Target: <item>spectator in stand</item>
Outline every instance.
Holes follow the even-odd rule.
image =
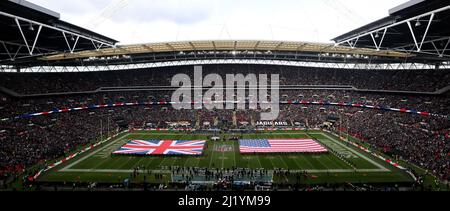
[[[57,108],[66,108],[122,102],[170,101],[171,91],[117,91],[109,92],[83,93],[16,98],[0,92],[0,170],[3,176],[64,156],[67,152],[92,143],[109,133],[113,133],[123,124],[138,128],[145,127],[148,122],[154,123],[156,127],[167,127],[167,122],[190,121],[193,128],[228,127],[255,128],[254,124],[259,118],[261,110],[175,110],[169,106],[140,106],[94,109],[22,119],[12,118],[27,113],[47,111]],[[442,179],[450,179],[450,142],[448,136],[450,125],[449,119],[357,108],[307,105],[282,105],[278,121],[299,122],[310,128],[319,127],[333,115],[341,118],[333,126],[334,131],[345,130],[377,148],[425,168]],[[282,85],[346,85],[369,89],[432,91],[438,90],[449,85],[450,79],[449,70],[426,70],[417,72],[416,70],[395,71],[389,70],[354,70],[245,65],[209,65],[204,67],[204,75],[218,72],[223,75],[229,73],[279,73]],[[87,73],[1,74],[0,85],[21,94],[30,94],[64,92],[75,92],[95,90],[101,87],[128,86],[168,86],[172,75],[182,73],[192,76],[192,67],[166,67],[153,71],[137,70]],[[402,96],[384,92],[364,92],[337,90],[303,89],[301,90],[284,90],[280,92],[281,100],[295,100],[345,102],[386,106],[400,108],[412,108],[417,110],[449,115],[450,95],[410,95]],[[222,120],[233,123],[234,118],[239,125],[221,125]],[[238,122],[249,122],[245,126]]]

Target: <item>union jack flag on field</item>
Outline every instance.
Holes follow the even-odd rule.
[[[205,140],[131,140],[117,150],[112,153],[115,154],[141,155],[198,155],[202,154],[203,149],[206,142]]]
[[[239,144],[240,153],[268,153],[289,152],[306,152],[310,153],[327,152],[327,149],[312,139],[240,139]]]

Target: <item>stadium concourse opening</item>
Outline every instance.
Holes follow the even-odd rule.
[[[186,41],[165,41],[122,45],[112,38],[62,20],[59,13],[25,0],[0,1],[0,148],[0,190],[40,191],[67,190],[127,191],[132,190],[211,191],[234,190],[272,191],[276,190],[339,191],[399,191],[450,190],[450,51],[450,2],[433,0],[413,0],[391,9],[388,16],[334,38],[331,42],[285,41],[265,39],[209,39]],[[96,29],[111,35],[108,25],[123,26],[113,15],[125,8],[138,13],[136,6],[127,7],[128,1],[115,1],[102,10]],[[263,119],[260,115],[278,109],[275,119]],[[195,68],[202,67],[203,80],[195,80]],[[335,10],[343,5],[329,2]],[[229,77],[235,79],[230,85],[224,79]],[[135,24],[131,16],[128,24]],[[222,31],[230,31],[225,24]],[[190,107],[179,108],[180,103]]]

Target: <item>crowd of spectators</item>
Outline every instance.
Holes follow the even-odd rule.
[[[433,174],[444,180],[450,179],[450,138],[449,136],[450,120],[446,119],[432,119],[400,113],[381,113],[369,110],[365,110],[362,112],[347,112],[342,119],[342,124],[338,129],[346,131],[353,135],[358,137],[365,142],[393,156],[410,162],[429,170]]]
[[[4,95],[0,95],[0,118],[10,118],[28,113],[32,113],[50,111],[56,108],[60,109],[105,104],[125,102],[159,102],[163,101],[170,102],[172,95],[172,91],[116,91],[112,92],[101,92],[92,94],[62,95],[27,98],[14,98]],[[446,115],[450,114],[450,93],[439,95],[407,95],[360,92],[355,91],[306,89],[304,90],[281,90],[279,94],[281,102],[286,101],[303,100],[307,101],[340,102],[381,106],[395,108],[400,108],[413,109],[420,111]],[[228,99],[224,93],[224,100]]]
[[[255,122],[259,120],[261,110],[197,110],[191,109],[175,110],[170,106],[141,106],[93,109],[22,119],[12,118],[27,113],[49,111],[55,108],[66,108],[122,102],[170,101],[172,91],[126,91],[88,93],[18,98],[0,92],[0,173],[5,176],[40,164],[44,165],[52,160],[63,156],[79,147],[88,145],[109,134],[117,132],[121,128],[169,127],[171,122],[189,122],[192,128],[255,128]],[[450,140],[449,136],[450,120],[442,117],[427,117],[409,114],[357,108],[316,105],[281,105],[277,121],[286,121],[291,126],[299,126],[313,128],[324,127],[324,122],[332,122],[331,126],[326,125],[331,130],[348,132],[374,147],[424,168],[440,178],[448,180],[450,175]],[[227,66],[204,66],[204,75],[217,71],[228,73],[279,73],[283,85],[351,85],[359,88],[397,90],[434,91],[449,85],[449,70],[427,70],[417,72],[412,70],[395,71],[391,70],[342,70],[289,67],[258,66],[248,65],[241,67],[233,65]],[[86,73],[2,74],[0,85],[21,94],[95,90],[100,87],[135,86],[170,86],[169,76],[179,73],[192,74],[192,68],[182,67],[180,71],[169,68],[159,71],[150,71],[140,70]],[[280,90],[280,101],[295,100],[341,102],[387,106],[395,108],[406,108],[446,115],[450,114],[450,94],[435,95],[397,94],[382,92],[367,92],[336,90],[308,89]]]
[[[246,75],[250,73],[259,74],[279,74],[280,80],[280,85],[338,85],[353,86],[360,89],[391,90],[426,91],[432,92],[450,85],[450,70],[372,70],[315,68],[260,65],[203,65],[203,76],[214,73],[221,75],[225,81],[225,74],[241,74]],[[28,73],[24,74],[6,73],[2,73],[2,79],[0,85],[21,94],[31,94],[88,91],[93,91],[101,87],[146,86],[170,86],[172,77],[178,73],[182,73],[189,76],[194,81],[193,66],[179,66],[177,67],[164,67],[148,69],[129,70],[102,72],[58,73]]]
[[[175,110],[169,107],[162,109],[164,107],[119,107],[121,108],[99,109],[57,114],[13,121],[0,121],[0,138],[1,142],[0,163],[4,171],[16,171],[63,156],[68,152],[81,146],[85,146],[98,140],[102,134],[105,138],[107,133],[115,133],[124,121],[127,128],[145,128],[149,122],[155,127],[169,127],[167,122],[178,122],[185,121],[190,123],[191,127],[200,128],[220,127],[224,119],[228,122],[227,127],[242,128],[256,128],[255,122],[259,119],[259,110],[249,112],[228,110]],[[450,142],[449,133],[450,123],[449,119],[436,118],[400,113],[375,111],[367,109],[329,106],[324,109],[318,106],[288,105],[283,105],[277,120],[288,122],[290,127],[296,126],[295,122],[300,122],[302,126],[312,128],[324,127],[324,122],[334,122],[333,128],[337,131],[343,130],[386,152],[430,170],[434,174],[444,179],[448,179],[450,162]],[[237,120],[234,126],[233,117]],[[248,122],[244,126],[243,122]]]

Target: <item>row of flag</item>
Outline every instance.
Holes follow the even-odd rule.
[[[414,109],[399,108],[391,108],[387,106],[369,105],[353,103],[341,102],[317,101],[306,101],[302,100],[300,101],[296,100],[292,101],[291,100],[287,101],[280,101],[279,104],[297,104],[308,105],[341,106],[374,109],[406,113],[416,114],[424,116],[432,116],[437,117],[450,118],[448,115],[435,114],[433,113],[418,111]],[[116,107],[129,106],[143,106],[166,105],[177,104],[177,102],[158,101],[160,102],[143,102],[121,103],[116,103],[93,105],[85,106],[73,108],[61,108],[63,109],[56,108],[50,111],[31,113],[26,114],[14,117],[13,119],[30,118],[37,116],[43,116],[56,113],[62,113],[83,110],[102,108]],[[2,118],[0,120],[5,121],[12,120],[9,118]],[[191,104],[198,104],[201,102],[191,102]],[[227,103],[227,101],[223,101],[223,103]],[[237,100],[232,102],[237,103]],[[202,103],[207,103],[206,101]]]
[[[206,141],[204,140],[130,140],[111,154],[140,155],[202,155]],[[252,153],[318,153],[327,152],[328,150],[313,139],[241,139],[239,142],[239,150],[241,154]]]

